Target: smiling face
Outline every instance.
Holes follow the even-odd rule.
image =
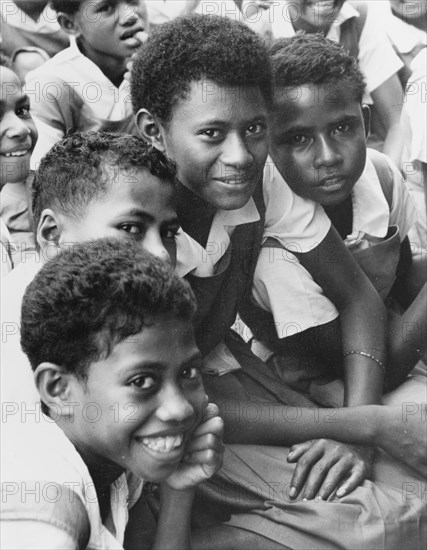
[[[238,209],[245,205],[252,195],[261,176],[268,152],[268,142],[266,129],[267,119],[266,103],[258,87],[221,87],[210,81],[193,82],[185,99],[180,99],[173,109],[171,121],[160,125],[165,152],[177,165],[179,181],[213,207],[228,210]]]
[[[157,482],[164,480],[173,472],[183,456],[186,443],[195,427],[200,423],[205,402],[205,394],[200,376],[201,356],[194,339],[194,332],[190,322],[170,317],[159,317],[141,331],[116,345],[109,356],[90,365],[85,382],[71,375],[69,382],[72,400],[78,404],[71,421],[61,425],[68,436],[85,458],[95,464],[113,463],[122,469],[127,469],[146,480]]]
[[[71,217],[64,214],[57,214],[57,221],[60,234],[59,244],[81,242],[106,237],[113,237],[125,240],[132,239],[140,242],[141,246],[153,254],[175,265],[176,255],[175,236],[179,228],[179,224],[175,210],[175,192],[172,182],[164,181],[153,175],[147,169],[134,167],[127,171],[119,169],[114,172],[109,172],[111,183],[106,193],[97,197],[86,207],[81,215],[76,217]],[[39,229],[40,234],[44,218],[42,213]]]
[[[135,36],[136,33],[147,29],[147,16],[145,3],[139,0],[83,0],[77,13],[71,16],[76,27],[79,44],[87,57],[96,63],[99,57],[109,56],[115,59],[123,60],[130,56],[141,44]]]
[[[335,20],[345,0],[297,0],[289,3],[289,13],[295,30],[303,30],[306,32],[327,32],[330,27]]]
[[[0,175],[1,186],[7,183],[15,183],[25,181],[30,169],[30,157],[37,140],[37,131],[33,120],[30,114],[30,104],[29,99],[23,92],[21,83],[17,75],[8,68],[0,66],[1,87],[0,106]]]
[[[364,115],[369,116],[369,111],[365,110],[354,98],[353,94],[344,86],[324,84],[322,85],[306,85],[298,87],[283,87],[275,89],[274,106],[270,119],[271,156],[281,174],[293,190],[301,196],[328,205],[339,204],[349,195],[354,185],[363,172],[366,160],[366,144]]]

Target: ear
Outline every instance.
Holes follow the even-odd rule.
[[[365,135],[367,139],[370,132],[370,121],[371,117],[370,110],[369,106],[367,104],[363,104],[361,108],[362,108],[362,114],[364,122],[365,131]]]
[[[69,416],[73,414],[73,408],[68,404],[73,402],[72,395],[72,388],[70,383],[72,375],[65,373],[61,367],[53,363],[45,362],[38,366],[34,373],[34,380],[41,399],[54,414],[55,418]]]
[[[145,109],[140,109],[136,115],[136,124],[141,137],[163,153],[166,153],[166,151],[163,134],[163,126],[152,116],[150,112]]]
[[[68,34],[77,37],[81,34],[81,29],[74,17],[66,13],[62,12],[58,12],[57,17],[58,22],[62,29]]]
[[[46,247],[54,245],[59,246],[60,242],[60,233],[61,235],[60,224],[57,215],[50,209],[45,209],[42,213],[37,229],[36,238],[39,245],[42,250]]]

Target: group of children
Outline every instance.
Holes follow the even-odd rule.
[[[215,16],[191,15],[160,25],[142,48],[138,48],[144,28],[137,3],[82,0],[57,10],[61,26],[76,36],[75,53],[93,63],[118,89],[132,51],[136,49],[130,83],[133,135],[84,130],[117,128],[66,124],[38,165],[31,191],[31,209],[37,254],[27,253],[2,283],[3,354],[2,539],[3,548],[285,548],[422,548],[427,538],[422,486],[426,475],[425,374],[407,376],[425,351],[423,328],[427,323],[425,267],[412,264],[407,237],[415,212],[396,167],[382,154],[365,150],[370,114],[362,102],[365,82],[351,55],[319,35],[300,35],[268,45],[244,24]],[[25,94],[12,67],[2,58],[2,102],[1,183],[25,182],[37,138]],[[247,344],[231,328],[239,313],[256,337]],[[113,75],[102,68],[109,56],[117,60]],[[104,23],[91,26],[86,7]],[[111,52],[107,43],[112,34],[118,41]],[[398,338],[409,325],[412,333]]]

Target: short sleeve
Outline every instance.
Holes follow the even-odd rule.
[[[308,329],[319,324],[324,324],[338,317],[338,311],[332,302],[325,296],[321,287],[317,285],[308,271],[302,266],[294,255],[284,249],[266,247],[261,249],[255,272],[252,293],[255,302],[264,309],[272,313],[278,338],[283,338]]]
[[[360,69],[366,78],[367,92],[371,93],[392,76],[404,65],[395,52],[389,39],[385,31],[378,22],[372,9],[368,6],[367,17],[359,41],[359,53],[358,58]]]
[[[79,496],[67,486],[47,482],[26,480],[18,482],[2,482],[2,501],[1,528],[3,543],[2,548],[14,548],[18,549],[30,548],[51,549],[85,548],[89,542],[90,534],[90,524],[88,515],[85,507]],[[12,546],[6,544],[11,542]]]

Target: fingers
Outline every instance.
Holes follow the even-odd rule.
[[[363,467],[355,467],[352,474],[350,476],[338,489],[336,493],[337,497],[341,498],[352,491],[363,482],[366,476]]]
[[[137,31],[139,32],[135,33],[134,37],[139,40],[141,44],[143,44],[148,40],[149,36],[147,32],[143,31]]]
[[[287,459],[288,462],[295,462],[309,449],[310,449],[314,443],[313,439],[305,442],[298,444],[293,445],[290,449]]]
[[[187,446],[185,456],[187,456],[195,452],[202,450],[212,449],[216,451],[222,451],[224,447],[221,439],[220,434],[208,433],[191,440]]]
[[[202,416],[202,423],[199,425],[202,426],[206,422],[213,418],[221,418],[217,415],[219,415],[219,409],[217,405],[213,403],[208,403],[206,402]]]
[[[295,455],[299,457],[291,482],[290,497],[295,498],[299,493],[301,498],[309,500],[318,497],[325,501],[335,495],[340,498],[354,490],[365,478],[369,470],[369,461],[364,461],[351,447],[327,440],[317,440],[294,446],[291,450],[295,450]],[[309,443],[311,447],[307,448]],[[294,456],[292,452],[292,461]]]
[[[310,441],[291,447],[291,460],[288,455],[288,462],[294,459],[293,452],[295,452],[295,456],[299,456],[299,458],[291,480],[290,498],[295,498],[303,487],[312,468],[324,454],[323,447],[320,440],[315,442]],[[296,451],[292,451],[295,447]]]

